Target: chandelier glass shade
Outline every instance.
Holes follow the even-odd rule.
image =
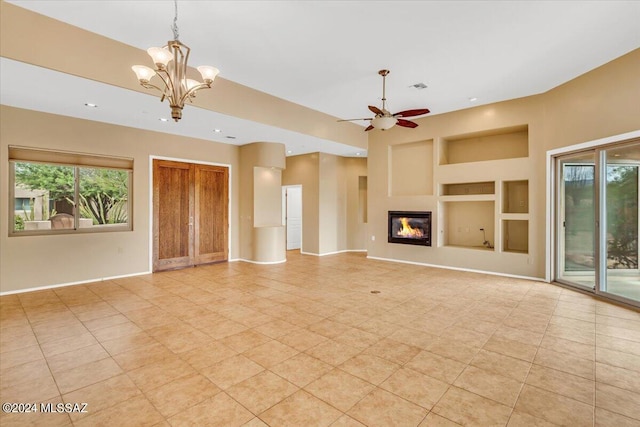
[[[143,88],[158,90],[161,94],[161,102],[167,99],[170,105],[172,118],[177,122],[181,119],[183,106],[187,100],[191,102],[199,89],[210,88],[219,71],[216,67],[208,66],[200,66],[196,68],[200,73],[203,81],[201,82],[187,77],[190,48],[179,41],[177,23],[177,0],[175,3],[176,13],[173,26],[174,40],[169,41],[165,47],[151,47],[147,51],[155,65],[155,69],[142,65],[135,65],[131,67]],[[160,81],[156,83],[151,80],[157,75]]]

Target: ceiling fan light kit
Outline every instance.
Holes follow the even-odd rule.
[[[376,115],[372,118],[350,119],[338,120],[339,122],[344,121],[369,120],[371,124],[364,131],[369,131],[373,129],[378,129],[384,131],[390,129],[396,125],[409,128],[414,128],[418,126],[417,123],[407,120],[402,119],[402,117],[411,117],[424,115],[430,112],[428,108],[407,110],[392,114],[386,108],[386,77],[391,71],[384,69],[377,73],[383,77],[383,86],[382,109],[374,106],[368,106],[368,109]]]
[[[212,83],[219,72],[217,68],[210,66],[200,66],[196,68],[202,76],[203,82],[187,78],[188,60],[190,52],[190,48],[180,42],[177,24],[177,0],[174,1],[175,11],[174,22],[172,27],[174,40],[168,41],[167,45],[161,48],[157,47],[152,47],[147,50],[155,65],[155,70],[149,67],[141,65],[135,65],[131,67],[143,87],[157,90],[162,94],[161,102],[167,99],[170,105],[172,118],[177,122],[181,119],[185,101],[192,101],[198,90],[211,87]],[[150,82],[154,76],[158,76],[162,82],[161,88]]]

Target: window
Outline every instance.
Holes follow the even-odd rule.
[[[10,235],[52,234],[103,231],[127,231],[132,229],[131,218],[131,189],[133,160],[131,159],[52,151],[10,146],[9,150],[11,193],[13,211],[10,212]]]

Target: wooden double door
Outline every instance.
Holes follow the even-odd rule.
[[[228,260],[228,167],[223,167],[162,160],[153,160],[153,270],[158,271],[180,268]]]

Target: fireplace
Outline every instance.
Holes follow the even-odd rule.
[[[388,211],[388,243],[410,244],[415,245],[431,246],[431,212],[409,211]]]

